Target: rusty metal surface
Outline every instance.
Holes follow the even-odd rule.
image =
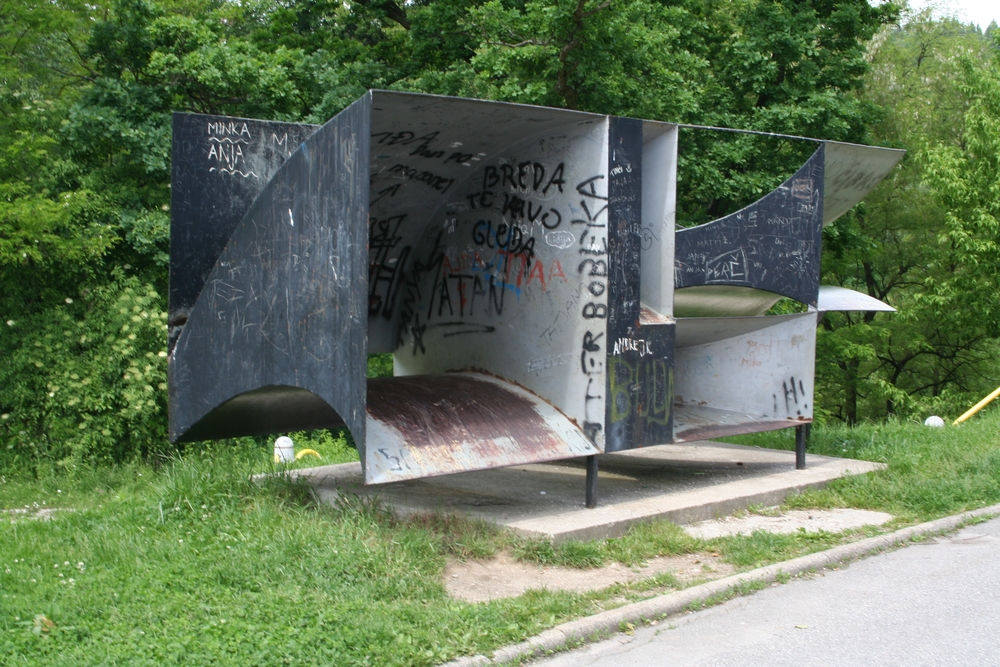
[[[640,325],[658,325],[656,324],[668,325],[674,323],[674,319],[653,310],[643,305],[640,309]]]
[[[600,452],[575,424],[540,398],[510,383],[479,373],[449,373],[443,374],[371,379],[368,386],[368,417],[365,467],[366,483],[377,483],[596,454]]]
[[[674,438],[676,442],[688,442],[742,434],[789,428],[812,422],[812,417],[787,418],[783,419],[766,418],[748,413],[694,405],[674,404]]]

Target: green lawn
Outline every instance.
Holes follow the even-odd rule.
[[[471,605],[447,598],[440,579],[446,556],[483,557],[505,548],[525,560],[591,566],[614,560],[632,563],[660,554],[713,550],[743,569],[821,549],[861,535],[768,535],[695,541],[667,522],[646,523],[621,539],[560,545],[520,540],[481,525],[435,517],[398,522],[377,507],[354,500],[335,508],[314,506],[307,488],[278,477],[258,486],[249,481],[250,473],[268,468],[269,451],[246,444],[191,453],[159,468],[144,464],[87,470],[41,479],[0,478],[0,508],[63,508],[47,521],[6,513],[0,521],[0,665],[429,665],[524,639],[564,620],[676,587],[673,577],[586,595],[538,591],[510,600]],[[859,507],[889,511],[899,517],[894,527],[1000,501],[1000,418],[991,411],[960,427],[933,429],[913,424],[814,429],[811,451],[888,462],[887,471],[838,481],[829,488],[790,499],[791,507]],[[342,440],[325,435],[310,442],[330,462],[352,457]],[[739,438],[746,444],[792,447],[791,431]]]

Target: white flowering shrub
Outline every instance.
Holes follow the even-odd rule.
[[[108,283],[20,321],[4,320],[0,337],[0,469],[36,470],[41,465],[71,466],[75,464],[118,461],[167,451],[166,396],[166,325],[165,300],[151,286],[119,274]]]

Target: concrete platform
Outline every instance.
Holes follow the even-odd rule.
[[[525,465],[364,487],[360,464],[352,463],[297,470],[296,474],[307,478],[323,502],[335,502],[341,493],[375,496],[399,515],[440,511],[479,519],[501,526],[527,537],[542,537],[555,541],[596,539],[620,536],[635,522],[661,517],[682,525],[726,515],[754,504],[779,505],[788,494],[826,485],[829,481],[850,474],[860,474],[884,468],[883,464],[808,454],[806,470],[794,470],[795,452],[774,450],[704,441],[667,445],[600,456],[597,509],[584,508],[585,478],[584,459]]]

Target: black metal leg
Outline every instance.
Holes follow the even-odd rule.
[[[592,455],[587,457],[586,492],[586,507],[590,509],[597,507],[597,482],[598,464],[597,455]]]
[[[801,470],[806,468],[806,450],[811,428],[811,424],[805,424],[796,427],[796,469]]]

